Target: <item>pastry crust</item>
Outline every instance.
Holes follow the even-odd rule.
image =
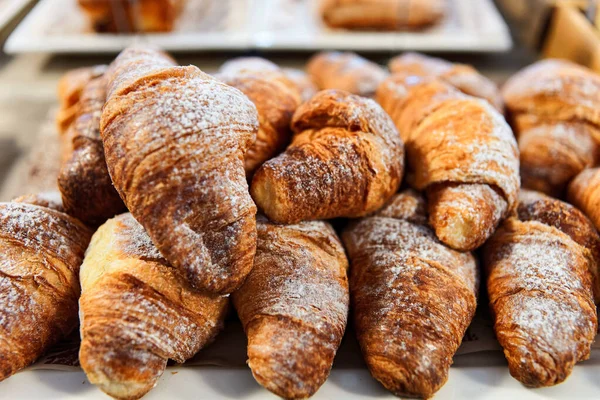
[[[373,377],[398,396],[429,398],[446,382],[452,360],[475,313],[478,284],[478,270],[476,261],[472,254],[455,251],[441,243],[427,224],[425,200],[413,190],[396,194],[381,211],[372,216],[351,223],[344,232],[343,239],[351,261],[350,283],[354,324],[363,355]]]
[[[0,203],[0,381],[31,364],[53,345],[70,333],[77,326],[77,300],[79,296],[78,271],[92,233],[81,222],[63,213],[48,208],[25,203]]]
[[[196,289],[223,294],[230,293],[239,287],[251,269],[256,245],[255,206],[249,194],[243,163],[244,155],[257,136],[258,122],[256,108],[242,93],[193,67],[174,67],[171,59],[159,52],[138,48],[129,48],[119,55],[107,71],[108,95],[101,119],[101,131],[107,164],[113,183],[130,212],[145,228],[153,242],[170,264],[182,270]]]
[[[494,106],[498,111],[502,113],[504,108],[501,94],[499,89],[495,83],[479,73],[476,69],[469,65],[452,63],[443,59],[426,56],[422,54],[409,52],[392,58],[388,64],[389,69],[392,74],[398,73],[405,75],[428,76],[435,77],[453,86],[465,94],[484,99]]]
[[[413,30],[422,28],[438,22],[445,16],[446,6],[444,0],[320,0],[320,13],[325,23],[332,28],[363,29],[376,29],[391,30],[406,29]]]
[[[248,97],[255,105],[258,113],[259,127],[255,141],[245,154],[245,168],[247,176],[251,177],[259,166],[267,160],[279,154],[289,143],[291,135],[290,125],[293,114],[301,102],[300,91],[296,85],[286,77],[282,70],[277,67],[274,69],[269,66],[270,62],[257,58],[250,58],[245,64],[244,59],[233,60],[223,65],[218,78],[225,83],[238,89]]]
[[[281,397],[288,399],[300,399],[312,396],[327,379],[346,327],[349,301],[348,282],[346,274],[348,263],[342,246],[332,227],[327,223],[319,221],[305,222],[295,225],[278,225],[259,215],[257,223],[258,243],[254,269],[238,292],[232,293],[232,299],[248,338],[248,364],[256,380],[266,388]]]
[[[133,1],[127,0],[78,0],[79,7],[87,16],[93,29],[98,32],[126,33],[131,32],[169,32],[174,29],[175,23],[187,0],[137,0]]]
[[[380,83],[388,76],[387,72],[380,66],[352,52],[320,52],[312,57],[307,64],[307,71],[311,78],[320,89],[337,89],[342,90],[365,97],[372,97]]]
[[[337,90],[321,91],[309,101],[298,108],[291,123],[294,135],[291,145],[281,155],[264,163],[254,176],[251,187],[252,196],[258,206],[271,220],[282,223],[295,223],[305,220],[328,219],[338,217],[359,217],[373,212],[382,206],[397,190],[402,180],[404,151],[402,142],[391,120],[374,101]]]
[[[426,190],[429,203],[429,220],[441,241],[454,248],[463,251],[473,250],[482,245],[500,223],[516,206],[520,183],[517,145],[511,130],[501,114],[487,102],[464,94],[438,79],[427,77],[394,75],[381,84],[377,92],[377,100],[393,119],[406,145],[409,183],[419,190]]]
[[[188,283],[180,271],[167,264],[144,231],[143,227],[128,213],[108,220],[94,235],[81,268],[81,283],[82,291],[80,302],[81,336],[82,340],[79,354],[81,365],[90,381],[111,396],[120,399],[138,399],[154,387],[165,369],[169,358],[181,363],[191,357],[213,339],[222,327],[228,304],[228,298],[196,291]]]
[[[597,229],[600,231],[600,168],[591,168],[583,171],[575,177],[568,187],[567,197],[569,202],[577,207],[585,213],[591,220]]]
[[[283,71],[289,80],[293,82],[300,91],[302,101],[308,101],[317,93],[318,89],[316,85],[308,74],[304,71],[299,69],[291,68],[283,68]]]
[[[113,185],[107,169],[102,141],[100,135],[100,122],[102,111],[106,98],[106,82],[102,76],[93,80],[86,85],[79,100],[79,115],[71,128],[73,132],[70,138],[72,142],[72,149],[71,156],[62,164],[58,178],[58,185],[66,212],[91,226],[98,226],[110,217],[125,211],[125,207]]]
[[[494,330],[508,361],[511,375],[527,386],[534,387],[556,385],[567,378],[576,362],[587,359],[597,330],[597,319],[593,293],[594,287],[594,273],[597,281],[597,264],[588,245],[595,246],[597,251],[598,236],[584,216],[576,209],[562,202],[534,192],[523,192],[517,215],[506,220],[485,246],[483,253],[487,274],[487,288],[495,323]]]
[[[597,165],[599,160],[600,148],[600,76],[586,68],[564,60],[545,60],[536,63],[519,72],[507,81],[502,91],[513,127],[518,138],[521,152],[521,172],[524,187],[542,191],[553,196],[562,196],[567,185],[572,178],[584,169]]]

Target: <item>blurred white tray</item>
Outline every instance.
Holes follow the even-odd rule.
[[[507,367],[500,352],[490,353],[479,353],[459,358],[451,369],[448,383],[435,395],[434,400],[506,400],[572,399],[585,400],[598,399],[600,391],[600,351],[595,350],[590,360],[578,364],[566,382],[551,388],[527,389],[509,375]],[[161,377],[156,387],[144,399],[234,399],[253,400],[278,398],[261,387],[254,381],[249,369],[235,368],[195,367],[191,368],[171,367]],[[8,399],[34,400],[43,399],[91,399],[105,400],[109,398],[88,382],[83,372],[36,370],[18,373],[0,384],[0,397]],[[318,400],[323,399],[398,399],[387,392],[371,377],[366,369],[338,369],[334,367],[328,380],[312,399]]]
[[[33,2],[33,0],[0,0],[0,30],[3,30],[23,9],[29,4]]]
[[[76,0],[41,0],[5,43],[5,51],[12,54],[30,52],[85,53],[117,52],[132,43],[146,43],[158,46],[168,51],[183,51],[225,49],[247,50],[252,49],[277,50],[298,50],[349,49],[367,51],[399,51],[403,50],[488,52],[509,50],[512,44],[508,28],[491,0],[448,0],[448,16],[434,27],[418,32],[354,32],[342,30],[331,30],[324,26],[316,12],[317,0],[188,0],[188,8],[182,15],[174,32],[166,34],[130,35],[96,34],[90,31],[85,17],[77,7]]]

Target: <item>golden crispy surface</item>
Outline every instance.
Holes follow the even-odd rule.
[[[170,59],[155,51],[132,48],[124,51],[111,65],[107,74],[108,94],[101,121],[101,131],[108,168],[115,187],[132,215],[142,224],[159,250],[172,265],[181,269],[196,288],[226,294],[238,288],[251,269],[256,244],[255,207],[249,194],[243,163],[244,155],[255,139],[258,123],[256,108],[241,92],[205,74],[195,67],[175,67]]]
[[[60,192],[56,191],[50,191],[44,192],[24,195],[19,197],[12,200],[12,202],[21,203],[26,203],[51,209],[57,211],[61,212],[65,212]]]
[[[182,362],[191,357],[214,338],[222,327],[228,303],[228,298],[196,291],[188,283],[179,270],[172,267],[164,260],[138,222],[129,214],[123,214],[106,222],[94,235],[81,268],[81,282],[82,292],[80,302],[81,334],[80,362],[89,380],[108,394],[119,399],[136,399],[141,397],[153,387],[164,370],[169,359]]]
[[[325,23],[331,27],[336,28],[359,29],[385,29],[389,30],[402,29],[418,29],[437,22],[445,15],[445,0],[320,0],[320,13]]]
[[[586,68],[567,61],[559,60],[545,60],[536,63],[515,74],[504,86],[503,94],[512,123],[519,140],[519,146],[521,150],[521,171],[524,187],[543,191],[548,194],[558,196],[562,195],[569,181],[584,169],[597,164],[600,139],[600,76]]]
[[[597,253],[598,236],[578,210],[560,201],[532,192],[525,192],[521,197],[517,214],[506,220],[485,246],[483,253],[487,276],[487,287],[495,323],[495,332],[507,358],[511,375],[527,386],[536,387],[558,384],[567,378],[576,362],[587,359],[597,330],[597,320],[593,294],[595,274],[597,279],[597,266],[590,249]]]
[[[399,73],[404,75],[431,76],[436,77],[449,84],[466,94],[486,100],[502,113],[504,108],[502,97],[496,84],[481,74],[470,65],[452,63],[443,59],[426,56],[422,54],[409,52],[392,58],[387,66],[393,74]]]
[[[80,8],[85,12],[89,19],[93,29],[98,32],[112,32],[116,33],[137,32],[168,32],[173,30],[175,23],[187,0],[137,0],[133,2],[126,0],[78,0]]]
[[[448,84],[434,78],[396,74],[382,83],[377,92],[377,100],[392,118],[406,144],[409,183],[419,190],[426,190],[429,201],[429,220],[437,235],[445,244],[462,251],[469,251],[481,246],[507,214],[516,207],[518,190],[520,186],[518,152],[517,145],[510,128],[502,116],[489,103],[461,93]]]
[[[342,237],[352,263],[350,281],[353,316],[357,337],[371,374],[389,390],[399,396],[430,398],[446,382],[452,359],[475,312],[478,281],[478,271],[475,258],[469,253],[458,252],[443,245],[426,224],[425,201],[416,192],[408,191],[394,196],[385,209],[371,217],[364,218],[349,225]]]
[[[352,52],[320,52],[313,56],[308,62],[306,67],[308,73],[319,89],[338,89],[362,96],[367,97],[372,97],[378,86],[388,75],[384,69],[378,65]]]
[[[96,66],[73,69],[64,74],[61,78],[58,85],[58,98],[60,106],[56,119],[58,131],[62,134],[66,133],[69,127],[73,122],[79,113],[79,100],[84,87],[93,79],[103,75],[107,67],[106,65],[98,65]]]
[[[403,147],[402,142],[392,122],[382,109],[374,101],[335,90],[321,92],[298,108],[291,123],[294,135],[291,145],[281,155],[264,163],[255,175],[251,187],[252,196],[259,207],[271,220],[283,223],[294,223],[304,220],[327,219],[337,217],[355,217],[365,215],[378,209],[397,191],[403,175]]]
[[[89,225],[96,226],[102,223],[107,219],[125,210],[125,206],[114,187],[107,169],[102,141],[100,135],[100,121],[106,97],[106,83],[103,77],[99,77],[88,83],[83,90],[79,103],[79,115],[72,126],[73,134],[71,138],[73,150],[69,158],[62,164],[58,178],[58,184],[66,212]]]
[[[44,207],[23,203],[0,203],[0,380],[4,379],[32,363],[51,346],[70,333],[77,326],[77,300],[79,296],[78,271],[92,233],[82,223],[63,213]]]
[[[332,227],[327,223],[318,221],[304,222],[297,225],[279,225],[259,216],[257,221],[258,243],[254,268],[241,288],[231,296],[248,338],[248,363],[256,380],[262,385],[277,395],[289,399],[305,398],[314,394],[328,377],[333,361],[346,327],[349,298],[347,275],[348,264],[343,248]]]
[[[583,171],[573,179],[568,188],[567,197],[569,202],[583,211],[591,220],[595,224],[596,229],[600,230],[600,168],[591,168]]]
[[[259,166],[267,160],[275,156],[283,150],[289,142],[291,135],[290,125],[293,114],[301,102],[301,98],[299,88],[287,78],[283,71],[273,64],[273,69],[269,61],[258,58],[243,59],[243,58],[231,60],[222,66],[218,78],[227,84],[238,89],[248,97],[255,105],[258,113],[259,127],[256,140],[245,154],[245,171],[250,178]]]

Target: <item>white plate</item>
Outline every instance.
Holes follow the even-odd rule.
[[[461,400],[468,399],[503,400],[574,399],[583,400],[600,398],[600,351],[595,350],[590,360],[577,365],[567,381],[554,387],[539,389],[527,389],[509,375],[508,369],[499,352],[490,354],[480,353],[458,357],[450,372],[449,380],[433,399],[438,400]],[[249,399],[277,399],[254,381],[249,369],[235,369],[204,367],[169,367],[156,386],[144,399]],[[107,396],[88,382],[83,372],[73,372],[36,370],[18,373],[0,384],[0,397],[8,399],[98,399],[107,400]],[[387,392],[371,377],[366,369],[339,369],[334,367],[329,379],[312,399],[398,399]]]
[[[0,0],[0,30],[2,30],[29,4],[34,0]]]
[[[487,52],[508,50],[512,45],[508,28],[491,0],[449,0],[448,15],[438,25],[420,32],[354,32],[342,30],[331,30],[324,26],[316,12],[317,0],[188,0],[188,8],[182,15],[174,32],[166,34],[129,35],[97,34],[90,31],[85,17],[77,7],[76,0],[41,0],[10,37],[4,46],[7,53],[42,52],[79,53],[114,53],[133,43],[146,43],[158,46],[168,51],[184,51],[222,49],[307,50],[336,49],[350,49],[368,51],[399,51],[403,50]]]

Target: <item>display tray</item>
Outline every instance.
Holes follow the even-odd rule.
[[[8,39],[4,49],[9,54],[33,52],[70,53],[114,53],[134,43],[145,43],[154,45],[168,51],[220,50],[301,50],[342,49],[368,51],[393,51],[416,50],[424,51],[481,52],[505,51],[511,48],[512,44],[508,28],[491,0],[447,0],[449,4],[447,16],[435,26],[418,32],[379,32],[332,30],[324,26],[317,14],[317,0],[189,0],[173,32],[166,34],[98,34],[91,31],[84,15],[78,8],[75,0],[41,0]]]
[[[0,31],[6,28],[15,17],[28,5],[34,1],[32,0],[0,0]]]

